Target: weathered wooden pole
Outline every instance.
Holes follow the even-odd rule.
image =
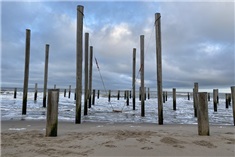
[[[141,63],[140,61],[141,71],[140,69],[141,73],[141,116],[144,117],[145,115],[145,94],[144,79],[144,35],[141,35],[140,38],[140,55]]]
[[[17,88],[15,88],[14,91],[14,98],[18,97],[17,96]]]
[[[150,88],[148,88],[148,99],[150,99]]]
[[[216,89],[213,89],[213,100],[214,112],[217,112],[217,100]]]
[[[173,88],[173,110],[176,110],[176,88]]]
[[[120,97],[120,90],[118,90],[117,99],[118,101]]]
[[[231,93],[232,103],[233,115],[234,127],[235,125],[235,86],[232,86],[231,89]]]
[[[127,95],[126,94],[126,90],[124,90],[124,100],[126,100]]]
[[[35,90],[34,97],[34,101],[37,101],[37,94],[38,90],[37,87],[37,83],[35,83]]]
[[[49,44],[46,44],[45,49],[45,60],[44,75],[44,85],[43,100],[43,107],[46,107],[46,102],[47,88],[48,74],[48,67],[49,53]]]
[[[199,93],[198,94],[198,98],[199,102],[197,108],[198,106],[198,113],[197,117],[198,121],[198,135],[207,136],[211,135],[210,134],[209,127],[208,108],[207,93],[205,92],[201,92]]]
[[[64,97],[66,97],[66,89],[64,89]]]
[[[228,97],[228,93],[225,93],[225,108],[228,109],[229,108]]]
[[[127,96],[127,100],[126,103],[127,101],[127,106],[129,106],[129,96]],[[127,92],[127,95],[129,95],[129,90],[125,91]]]
[[[91,108],[91,103],[92,105],[91,98],[92,93],[91,95],[92,89],[92,77],[93,63],[93,46],[90,46],[90,56],[89,54],[90,58],[90,60],[89,64],[90,62],[89,67],[89,108]]]
[[[162,94],[163,98],[163,103],[165,103],[165,95],[163,90],[163,96]]]
[[[155,23],[156,41],[156,52],[157,70],[157,82],[158,100],[158,121],[159,125],[162,125],[163,123],[163,110],[162,93],[162,58],[161,41],[161,15],[160,13],[156,13],[155,16]]]
[[[57,136],[58,120],[58,101],[59,89],[49,89],[48,92],[47,109],[47,115],[46,130],[46,134],[47,138],[49,136]]]
[[[231,104],[231,92],[228,96],[228,102],[230,106]]]
[[[83,13],[84,7],[80,5],[78,5],[77,8],[77,25],[76,42],[76,94],[77,92],[76,101],[76,111],[75,122],[76,124],[80,124],[81,122],[81,108],[82,90],[82,67],[83,49],[83,19],[84,15]]]
[[[84,78],[84,115],[87,115],[88,113],[88,92],[89,94],[88,89],[88,57],[89,53],[88,55],[89,41],[89,33],[85,33],[85,58],[84,71],[85,75]]]
[[[135,79],[136,75],[136,48],[133,48],[133,65],[132,80],[132,90],[133,96],[132,96],[133,110],[135,110],[135,105],[136,103],[135,98],[135,93],[136,93],[135,89],[136,91],[135,87],[136,77]]]
[[[167,91],[165,91],[166,98],[165,96],[167,102]]]
[[[27,101],[28,85],[29,73],[29,69],[30,53],[30,29],[26,29],[26,38],[25,53],[25,63],[24,78],[23,94],[22,110],[22,115],[25,115],[27,111]]]
[[[74,90],[74,100],[76,100],[77,95],[76,91],[76,87]]]
[[[163,90],[163,103],[165,103],[165,92]]]
[[[194,116],[197,117],[197,113],[198,99],[198,84],[196,81],[194,84],[194,99],[193,97],[194,103]]]
[[[188,91],[188,100],[190,100],[190,93]]]
[[[100,90],[98,90],[97,95],[97,99],[99,99]]]
[[[71,92],[71,85],[69,85],[69,89],[68,98],[70,98]]]
[[[210,93],[208,93],[208,101],[210,101]]]
[[[108,102],[110,102],[111,92],[111,90],[109,90],[108,97]]]
[[[95,89],[93,89],[93,96],[92,101],[92,105],[95,105]]]

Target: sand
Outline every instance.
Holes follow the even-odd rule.
[[[234,126],[210,126],[210,136],[198,136],[197,129],[197,125],[168,125],[146,124],[114,123],[116,124],[104,123],[89,123],[75,124],[72,122],[59,122],[58,127],[58,137],[45,137],[45,129],[46,123],[44,120],[38,121],[30,121],[26,120],[22,121],[11,121],[1,121],[1,156],[18,157],[42,157],[51,156],[55,157],[60,156],[137,156],[216,156],[235,156],[235,133]]]

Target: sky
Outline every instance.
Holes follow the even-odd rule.
[[[136,85],[138,90],[140,76],[138,72],[140,67],[140,35],[144,35],[145,55],[145,86],[153,90],[157,90],[155,26],[154,28],[155,13],[161,13],[162,58],[163,84],[163,89],[192,89],[195,81],[199,83],[199,89],[211,89],[215,88],[224,89],[228,89],[235,84],[235,76],[234,27],[234,1],[209,1],[205,2],[197,1],[188,2],[182,1],[94,1],[28,1],[1,1],[1,87],[17,87],[22,88],[24,79],[25,45],[26,29],[31,29],[31,35],[29,78],[29,87],[33,88],[36,82],[39,88],[43,88],[44,79],[45,47],[46,43],[50,45],[49,56],[48,81],[48,88],[53,88],[54,84],[59,88],[67,88],[71,84],[73,89],[76,84],[75,76],[76,74],[76,37],[77,5],[84,5],[83,34],[89,33],[89,46],[93,46],[94,58],[97,59],[101,74],[103,78],[106,89],[132,89],[132,58],[133,48],[136,48],[136,64],[137,78]],[[93,61],[93,89],[104,89],[95,61]],[[83,61],[83,73],[84,71],[84,59]]]

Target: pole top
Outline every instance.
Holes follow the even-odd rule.
[[[82,9],[85,7],[81,5],[77,5],[77,9],[83,8]]]

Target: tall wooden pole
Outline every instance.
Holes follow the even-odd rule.
[[[69,89],[68,98],[70,98],[71,92],[71,85],[69,85]]]
[[[194,84],[194,100],[193,98],[194,102],[194,116],[197,117],[197,113],[198,99],[198,84],[196,81]]]
[[[233,117],[234,125],[235,127],[235,86],[232,86],[231,89],[232,105],[233,113]]]
[[[18,97],[17,96],[17,88],[15,88],[14,91],[14,98]]]
[[[89,43],[89,33],[85,33],[85,59],[84,70],[85,74],[84,79],[84,115],[87,115],[88,113],[88,55],[89,51],[88,53]]]
[[[90,46],[90,57],[89,72],[89,108],[91,108],[91,103],[92,105],[91,99],[91,97],[92,93],[91,95],[92,91],[92,72],[93,68],[92,70],[93,62],[93,46]]]
[[[216,89],[213,89],[213,100],[214,112],[217,112],[217,100]]]
[[[144,79],[144,35],[141,35],[140,38],[140,53],[141,57],[140,55],[141,63],[140,61],[141,71],[141,116],[144,117],[145,115],[145,96],[144,92],[145,94]]]
[[[48,74],[48,67],[49,53],[49,44],[46,44],[45,49],[45,61],[44,76],[44,85],[43,100],[43,107],[46,107],[46,100],[47,88]]]
[[[176,110],[176,88],[173,88],[173,110]]]
[[[37,87],[37,83],[35,83],[35,88],[34,101],[38,100],[37,99],[37,94],[38,90]]]
[[[25,115],[27,111],[27,100],[28,86],[29,70],[30,53],[30,29],[26,29],[26,38],[25,53],[25,64],[24,79],[23,95],[22,110],[22,115]]]
[[[84,14],[83,13],[84,7],[80,5],[78,5],[77,8],[77,26],[76,43],[76,94],[77,92],[76,101],[76,111],[75,122],[76,124],[80,124],[81,122],[81,108],[82,90],[82,67],[83,49],[83,18]]]
[[[135,110],[135,105],[136,101],[135,100],[135,92],[136,94],[135,87],[135,83],[136,69],[136,48],[133,48],[133,66],[132,81],[132,90],[133,96],[132,96],[133,110]]]
[[[159,125],[162,125],[163,123],[163,110],[162,93],[162,58],[161,41],[161,15],[160,13],[156,13],[155,16],[155,23],[156,41],[156,52],[157,70],[157,82],[158,100],[158,121]]]

